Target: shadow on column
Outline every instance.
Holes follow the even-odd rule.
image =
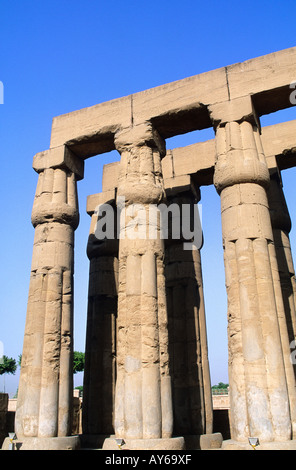
[[[292,225],[283,190],[280,174],[277,172],[271,172],[271,183],[268,192],[268,197],[274,240],[277,261],[281,287],[287,327],[289,344],[295,340],[296,330],[296,304],[295,306],[296,296],[295,273],[293,262],[289,234]],[[296,379],[296,364],[293,362],[294,375]],[[293,349],[295,350],[295,345]]]
[[[116,372],[116,333],[117,299],[118,249],[118,240],[98,241],[94,235],[90,235],[88,243],[87,253],[90,260],[88,304],[86,341],[82,420],[83,434],[82,439],[83,447],[89,447],[100,448],[105,438],[114,433],[113,418]]]
[[[199,436],[213,433],[213,418],[211,392],[206,333],[200,254],[199,250],[184,250],[182,240],[166,240],[165,263],[166,291],[167,297],[170,368],[171,372],[174,419],[174,435],[181,435],[185,437],[187,448],[199,448]]]

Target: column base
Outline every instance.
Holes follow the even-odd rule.
[[[25,437],[21,439],[17,439],[13,441],[14,446],[14,450],[80,450],[80,439],[78,435],[72,435],[74,436],[58,437],[43,437],[45,438],[37,437]],[[9,450],[10,439],[7,437],[4,441],[2,446],[2,450]]]
[[[171,438],[147,439],[123,439],[124,443],[120,446],[122,450],[185,450],[185,441],[183,437],[173,437]],[[105,439],[102,450],[118,450],[120,449],[117,443],[116,444],[115,435]]]
[[[259,445],[254,450],[296,450],[296,440],[285,441],[281,441],[265,442],[260,443],[259,439]],[[241,442],[229,439],[222,442],[222,450],[253,450],[252,446],[247,442]]]
[[[202,450],[221,449],[223,438],[221,433],[210,433],[212,434],[194,435],[184,435],[185,444],[186,450]]]

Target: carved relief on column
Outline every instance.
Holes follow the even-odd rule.
[[[249,436],[258,436],[261,441],[289,440],[291,436],[291,426],[286,378],[279,326],[269,245],[273,239],[266,189],[269,185],[269,174],[262,147],[257,122],[252,110],[250,100],[246,99],[226,103],[223,118],[216,122],[216,149],[217,157],[215,169],[214,182],[221,199],[222,226],[228,301],[229,377],[230,382],[231,418],[231,431],[232,439],[245,442]],[[217,109],[221,113],[222,107],[218,104]]]
[[[88,212],[92,217],[90,232],[87,248],[87,253],[90,261],[86,344],[85,357],[83,413],[83,435],[105,435],[114,433],[113,419],[116,371],[116,335],[117,300],[118,280],[118,239],[98,239],[96,235],[96,226],[98,219],[98,206],[102,204],[109,204],[116,215],[115,198],[111,200],[105,197],[104,192],[88,198]],[[91,198],[92,209],[89,203]]]
[[[174,418],[174,435],[199,435],[212,433],[213,419],[210,374],[208,358],[206,324],[201,264],[200,249],[184,250],[182,237],[178,239],[169,238],[166,244],[166,257],[165,270],[168,311],[170,356],[172,381]],[[187,191],[168,196],[168,202],[174,211],[174,206],[179,207],[182,221],[182,209],[185,204],[190,206],[195,205],[200,198],[200,193],[192,188]]]
[[[164,193],[161,166],[161,159],[165,152],[165,145],[158,133],[148,122],[122,131],[116,134],[115,143],[117,150],[122,154],[119,171],[117,204],[121,205],[121,214],[125,216],[125,222],[120,227],[119,258],[118,323],[116,400],[115,405],[115,432],[118,437],[141,439],[162,438],[171,437],[173,424],[172,415],[171,384],[169,369],[168,348],[167,315],[164,270],[164,244],[159,235],[159,229],[155,227],[157,235],[154,239],[148,237],[149,225],[148,213],[151,205],[161,203]],[[138,234],[135,240],[134,229]]]
[[[28,304],[24,340],[16,417],[16,432],[18,437],[46,437],[67,436],[71,434],[71,417],[73,386],[72,358],[73,350],[73,301],[72,303],[74,261],[73,257],[74,239],[74,231],[78,224],[79,218],[76,183],[79,178],[83,177],[83,166],[77,171],[75,155],[71,166],[72,154],[67,148],[61,148],[35,155],[34,168],[39,174],[32,214],[32,221],[35,231]]]

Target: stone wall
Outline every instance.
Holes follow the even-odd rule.
[[[229,395],[227,394],[223,395],[214,395],[212,396],[213,408],[214,410],[225,409],[229,409],[230,407]]]

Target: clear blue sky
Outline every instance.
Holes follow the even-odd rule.
[[[2,205],[0,256],[0,339],[4,344],[4,354],[16,358],[22,353],[22,348],[34,230],[29,222],[38,175],[31,169],[34,154],[49,147],[52,117],[190,76],[294,46],[296,7],[295,0],[273,1],[238,1],[158,0],[143,1],[59,0],[0,0],[0,80],[4,85],[4,104],[0,106],[1,201]],[[202,189],[202,210],[205,244],[202,253],[212,382],[227,381],[226,301],[221,243],[220,212],[219,199],[213,187]],[[75,350],[84,350],[88,272],[88,261],[85,252],[90,219],[85,213],[86,195],[101,191],[102,164],[119,159],[115,152],[87,160],[84,180],[79,183],[81,222],[76,234],[75,279]],[[295,169],[283,174],[286,194],[292,218],[296,224],[295,197]],[[211,129],[171,139],[167,143],[168,148],[206,140],[214,135]],[[287,111],[264,117],[261,122],[265,125],[296,118],[295,107]],[[17,387],[18,375],[6,377],[6,391],[13,395]],[[290,235],[295,252],[295,228]],[[0,377],[0,391],[4,385]]]

